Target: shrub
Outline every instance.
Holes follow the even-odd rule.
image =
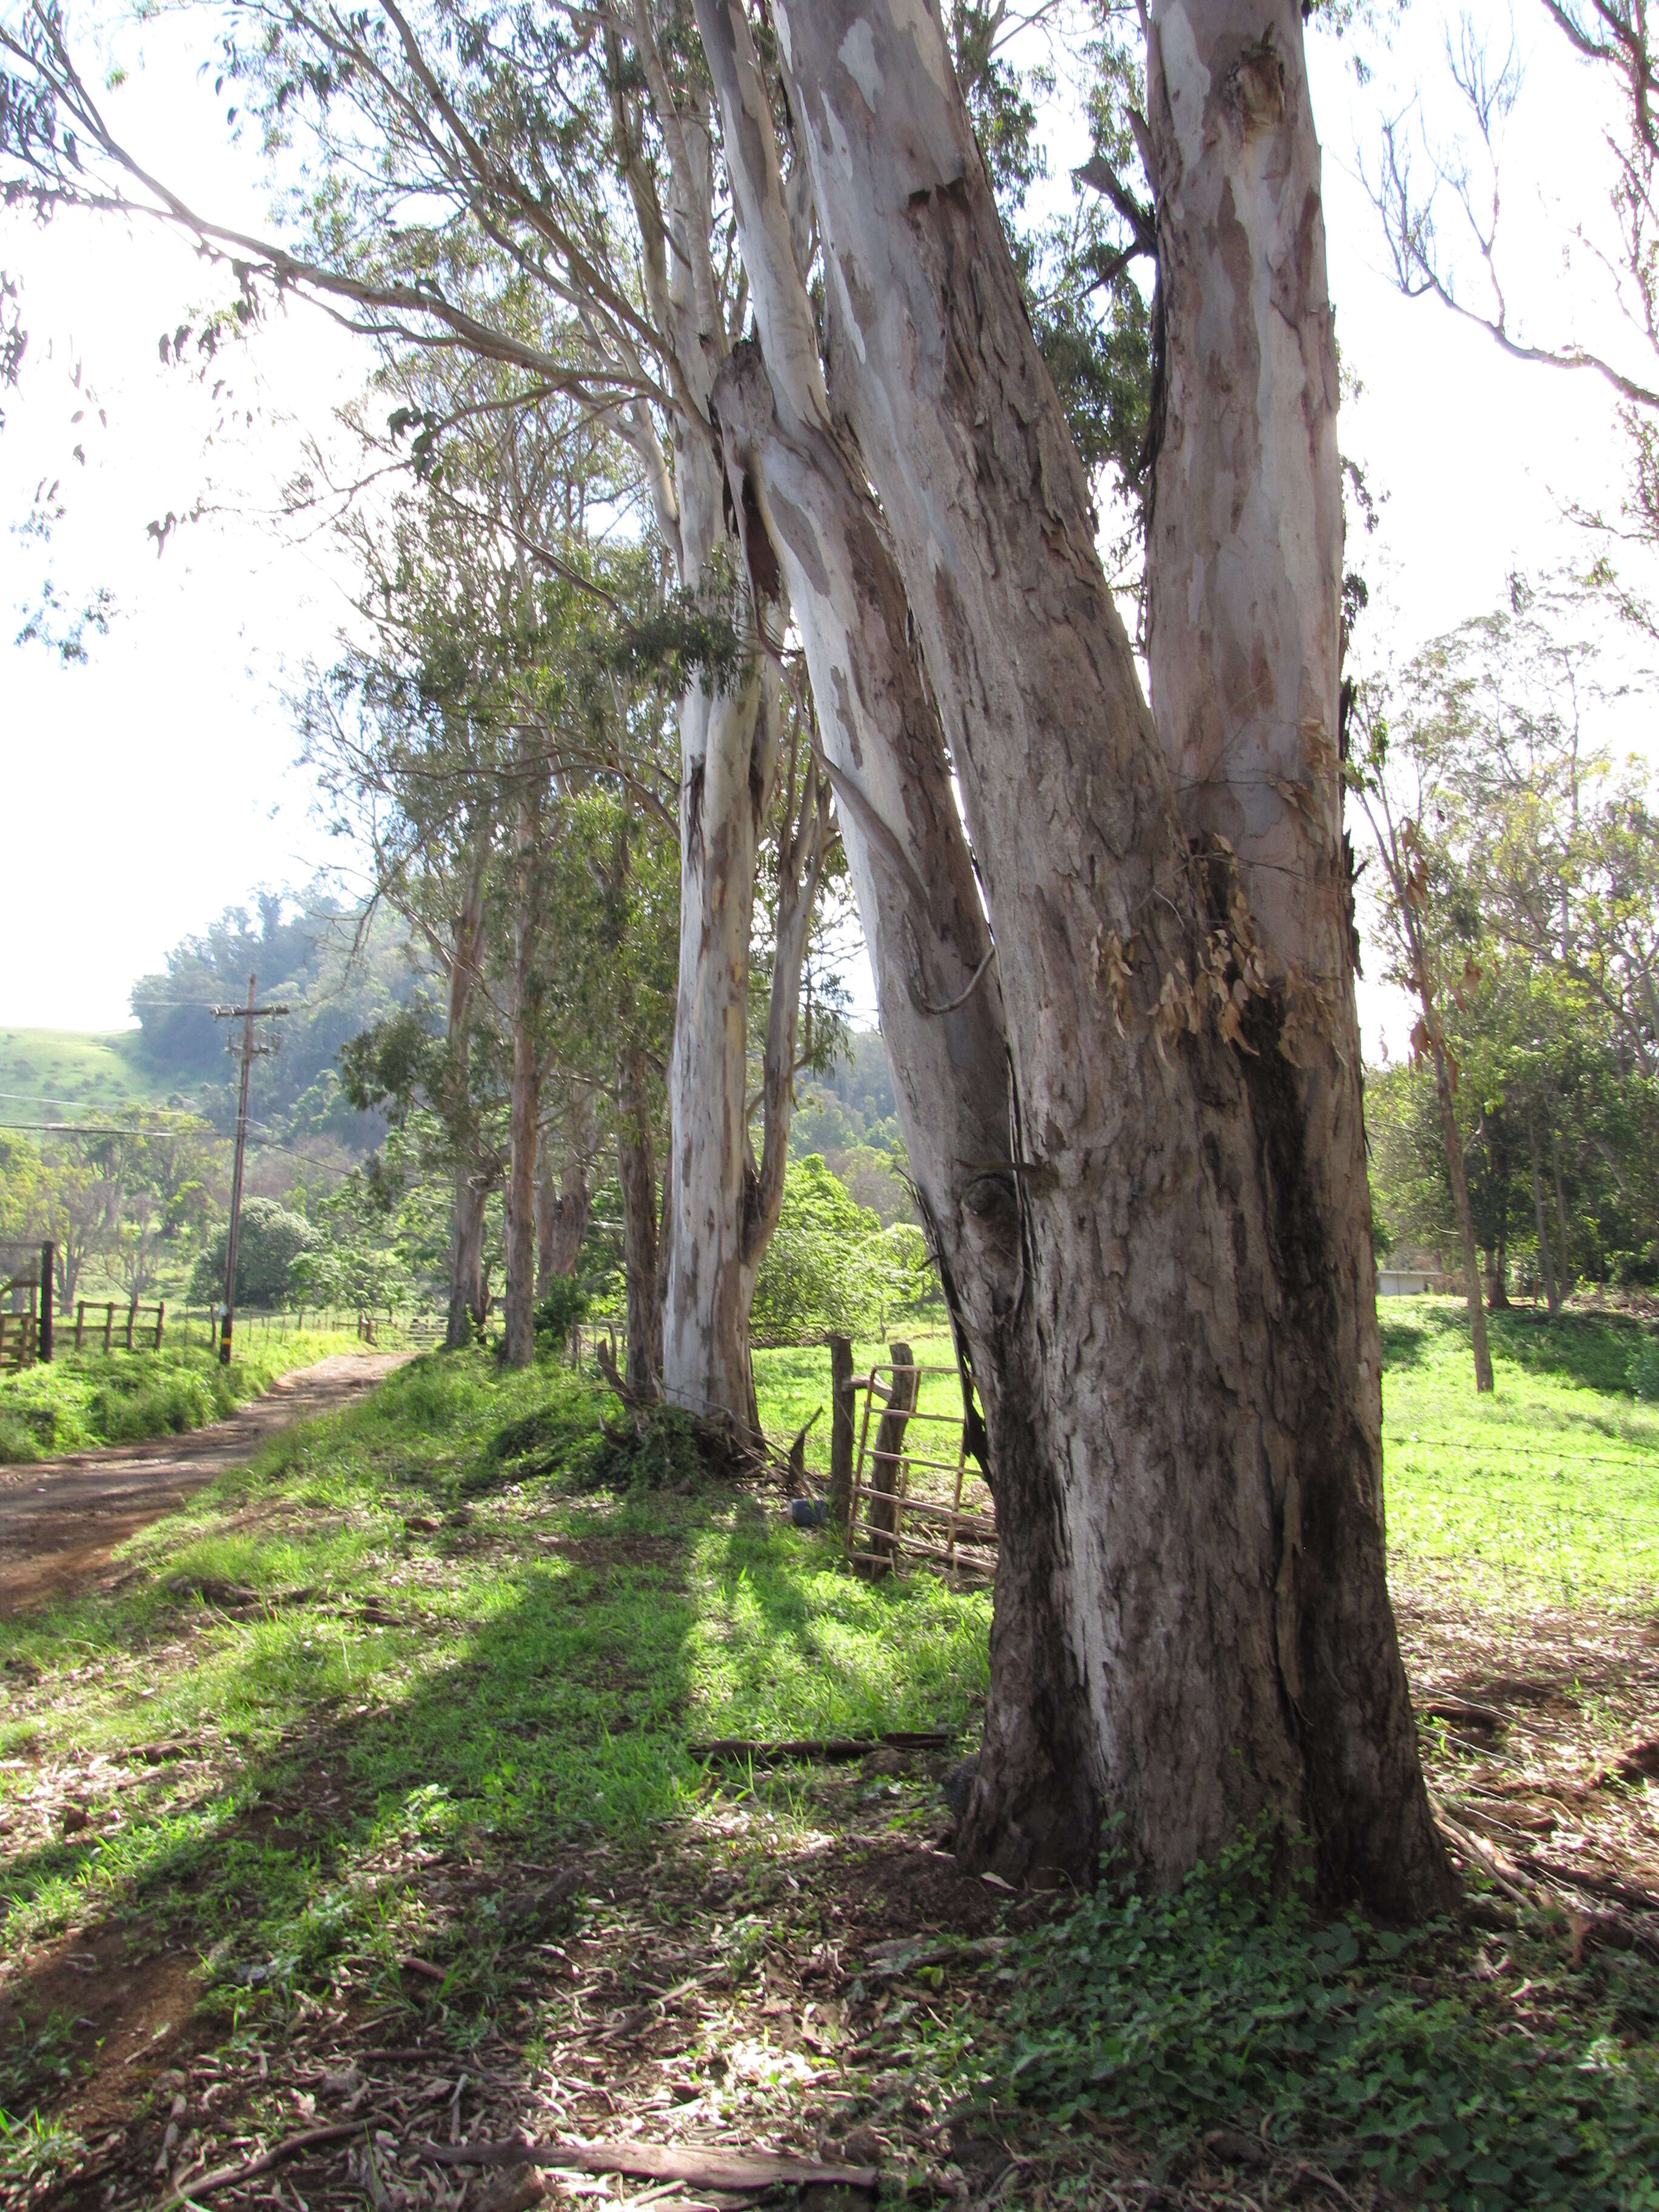
[[[243,1202],[237,1251],[236,1304],[276,1308],[289,1301],[294,1262],[317,1244],[316,1234],[308,1223],[273,1200],[254,1197]],[[211,1246],[198,1258],[189,1285],[191,1301],[204,1304],[222,1297],[228,1231],[222,1231]]]
[[[631,1434],[619,1435],[607,1431],[594,1449],[590,1462],[591,1480],[595,1486],[618,1489],[647,1489],[686,1493],[698,1487],[707,1472],[696,1425],[690,1416],[677,1407],[661,1405],[652,1407]]]
[[[592,1302],[589,1290],[574,1276],[552,1278],[534,1311],[534,1331],[544,1349],[556,1352],[562,1346],[573,1326],[586,1317]]]

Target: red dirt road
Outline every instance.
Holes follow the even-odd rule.
[[[106,1563],[113,1547],[140,1527],[177,1507],[191,1492],[248,1457],[270,1437],[296,1421],[333,1410],[378,1381],[408,1354],[365,1352],[335,1355],[286,1376],[228,1419],[185,1434],[101,1449],[0,1470],[0,1618],[79,1584]]]

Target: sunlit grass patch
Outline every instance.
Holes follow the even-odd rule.
[[[1500,1605],[1542,1598],[1563,1604],[1596,1595],[1632,1600],[1659,1589],[1659,1411],[1634,1401],[1624,1387],[1635,1325],[1582,1316],[1546,1324],[1518,1314],[1490,1317],[1497,1390],[1485,1398],[1474,1393],[1464,1308],[1455,1300],[1391,1300],[1383,1310],[1385,1481],[1390,1549],[1405,1564],[1413,1556],[1458,1561],[1471,1598]]]

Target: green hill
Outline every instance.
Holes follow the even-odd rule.
[[[178,1075],[147,1063],[142,1055],[142,1035],[137,1030],[102,1033],[49,1029],[0,1029],[0,1123],[95,1119],[99,1110],[111,1110],[130,1102],[165,1102],[173,1097],[195,1103],[194,1089],[180,1085]]]

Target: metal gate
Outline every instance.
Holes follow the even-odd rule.
[[[996,1531],[991,1493],[979,1468],[967,1461],[958,1370],[953,1366],[898,1365],[878,1363],[854,1384],[854,1395],[865,1399],[849,1502],[847,1544],[852,1559],[874,1571],[900,1571],[913,1562],[947,1575],[988,1580],[995,1572]],[[928,1377],[948,1377],[955,1410],[922,1406]],[[921,1451],[909,1442],[910,1429],[923,1424]],[[878,1402],[882,1407],[872,1442],[872,1417]]]

